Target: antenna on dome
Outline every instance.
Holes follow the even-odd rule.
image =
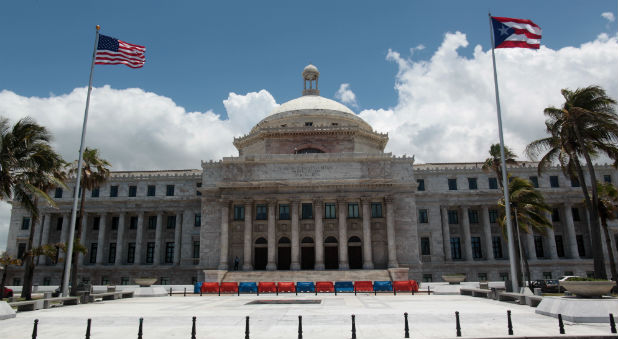
[[[304,81],[304,88],[302,92],[303,96],[308,95],[319,95],[318,82],[319,75],[320,73],[315,65],[309,64],[303,70],[302,74]],[[315,83],[315,89],[314,86],[314,81]]]

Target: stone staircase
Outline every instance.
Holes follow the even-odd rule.
[[[223,277],[222,281],[229,282],[260,282],[264,281],[277,282],[320,281],[390,281],[392,280],[388,270],[327,270],[321,271],[305,270],[299,271],[228,271]]]

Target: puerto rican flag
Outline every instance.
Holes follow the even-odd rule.
[[[492,24],[494,35],[494,48],[522,48],[539,49],[541,37],[541,28],[530,20],[513,18],[497,17],[491,17]]]

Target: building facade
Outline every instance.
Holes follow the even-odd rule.
[[[89,253],[80,256],[80,277],[96,284],[131,284],[136,277],[158,277],[161,284],[186,284],[203,279],[205,272],[235,270],[355,270],[396,269],[419,281],[441,281],[441,274],[465,273],[469,280],[505,280],[509,278],[507,241],[498,223],[498,200],[502,196],[495,174],[482,171],[480,163],[414,164],[414,158],[394,156],[384,151],[389,135],[379,133],[344,105],[318,95],[318,69],[309,64],[303,71],[304,88],[302,97],[284,103],[256,125],[248,134],[232,140],[240,155],[202,163],[201,170],[113,172],[107,184],[87,193],[86,214],[82,224],[85,236],[80,240]],[[535,163],[521,162],[508,168],[510,174],[528,179],[539,188],[553,209],[549,216],[554,226],[545,233],[523,234],[525,252],[529,260],[533,279],[556,278],[561,275],[585,275],[592,271],[591,246],[588,218],[580,188],[555,167],[538,177]],[[34,246],[67,241],[73,192],[56,189],[52,194],[58,204],[57,208],[43,207],[42,219],[35,228]],[[24,209],[16,205],[12,209],[7,251],[14,256],[23,256],[29,235],[31,219]],[[45,285],[60,283],[63,264],[54,259],[39,257],[34,282]],[[607,182],[615,183],[618,173],[611,166],[597,166],[597,176]],[[618,238],[618,225],[612,222],[610,242],[615,254]],[[9,282],[19,286],[23,271],[12,270]]]

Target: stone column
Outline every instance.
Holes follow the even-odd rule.
[[[338,220],[339,242],[339,270],[345,270],[349,269],[348,259],[347,232],[346,207],[346,202],[343,200],[338,200]]]
[[[462,206],[461,209],[462,220],[461,221],[463,233],[463,242],[465,253],[465,260],[470,261],[474,260],[473,257],[473,253],[471,243],[471,237],[469,219],[468,206]]]
[[[252,224],[253,219],[252,216],[252,211],[253,205],[251,200],[246,200],[244,204],[244,240],[243,263],[242,268],[244,271],[248,271],[253,270],[252,261]]]
[[[372,247],[371,226],[370,222],[371,218],[370,205],[370,199],[361,199],[362,207],[362,214],[363,222],[362,220],[363,238],[363,269],[373,269],[374,267],[372,256]]]
[[[221,219],[220,238],[221,242],[220,247],[220,257],[218,269],[221,270],[228,270],[228,262],[229,240],[229,202],[224,199],[221,203]]]
[[[549,254],[549,258],[552,259],[558,259],[557,250],[555,239],[555,233],[553,228],[546,228],[546,238],[548,246]],[[547,212],[545,216],[551,223],[551,213]]]
[[[103,264],[104,262],[104,256],[106,225],[106,214],[102,213],[100,216],[99,224],[98,239],[97,238],[98,248],[96,258],[96,264]]]
[[[60,238],[60,242],[63,243],[68,244],[68,236],[70,225],[70,215],[65,213],[66,214],[62,214],[62,226]],[[66,255],[64,252],[61,252],[59,256],[59,258],[60,258],[64,259]]]
[[[393,203],[393,198],[389,196],[385,197],[386,209],[386,221],[387,235],[388,257],[388,268],[398,268],[398,263],[396,254],[395,229],[395,217]]]
[[[563,225],[565,225],[565,230],[567,234],[567,239],[568,257],[570,258],[579,259],[579,254],[577,244],[574,224],[572,214],[572,204],[564,204],[564,221]]]
[[[315,267],[314,265],[315,270],[324,270],[324,245],[323,222],[322,209],[316,209],[315,220]],[[315,206],[322,206],[324,201],[317,199],[313,202]]]
[[[86,247],[89,252],[91,249],[90,247],[86,246],[86,242],[88,231],[87,227],[88,221],[88,213],[84,211],[84,215],[81,220],[81,229],[82,231],[80,240],[80,244],[85,247]],[[84,262],[84,254],[80,253],[78,257],[79,262],[83,264]]]
[[[527,233],[523,231],[519,233],[521,234],[525,237],[525,241],[524,242],[526,247],[528,260],[535,260],[537,259],[535,246],[534,239],[534,235],[530,229],[531,232]]]
[[[44,217],[43,226],[41,232],[41,237],[40,246],[48,244],[49,235],[50,229],[51,218],[51,214],[45,214]],[[37,259],[37,263],[40,261],[45,261],[47,257],[43,256],[39,256]]]
[[[123,260],[125,241],[124,242],[125,222],[126,215],[123,211],[118,217],[119,218],[118,225],[116,251],[115,265],[121,265]]]
[[[136,233],[135,252],[134,259],[135,257],[134,263],[140,265],[143,263],[142,249],[143,235],[144,212],[140,211],[138,214],[138,220]]]
[[[452,261],[452,258],[450,242],[450,227],[448,219],[448,206],[442,206],[441,208],[442,222],[443,244],[444,261]]]
[[[161,212],[157,213],[157,217],[155,235],[155,245],[153,259],[153,265],[159,265],[161,262],[161,240],[162,226],[163,214],[164,213]]]
[[[299,206],[299,200],[292,200],[291,203],[291,270],[300,270],[300,256],[299,221],[299,212],[298,214]]]
[[[276,221],[275,216],[276,200],[268,200],[268,234],[267,232],[268,240],[268,260],[266,270],[272,271],[277,269],[276,263],[276,259],[275,252],[277,247],[276,238]]]
[[[176,216],[176,222],[174,236],[175,241],[174,248],[174,260],[173,260],[176,265],[180,265],[181,263],[181,246],[182,224],[182,219],[183,215],[182,211],[177,211]]]
[[[494,260],[493,247],[493,240],[491,230],[491,226],[489,218],[489,212],[487,206],[481,206],[481,214],[484,238],[485,238],[485,248],[486,256],[485,256],[487,260]]]

